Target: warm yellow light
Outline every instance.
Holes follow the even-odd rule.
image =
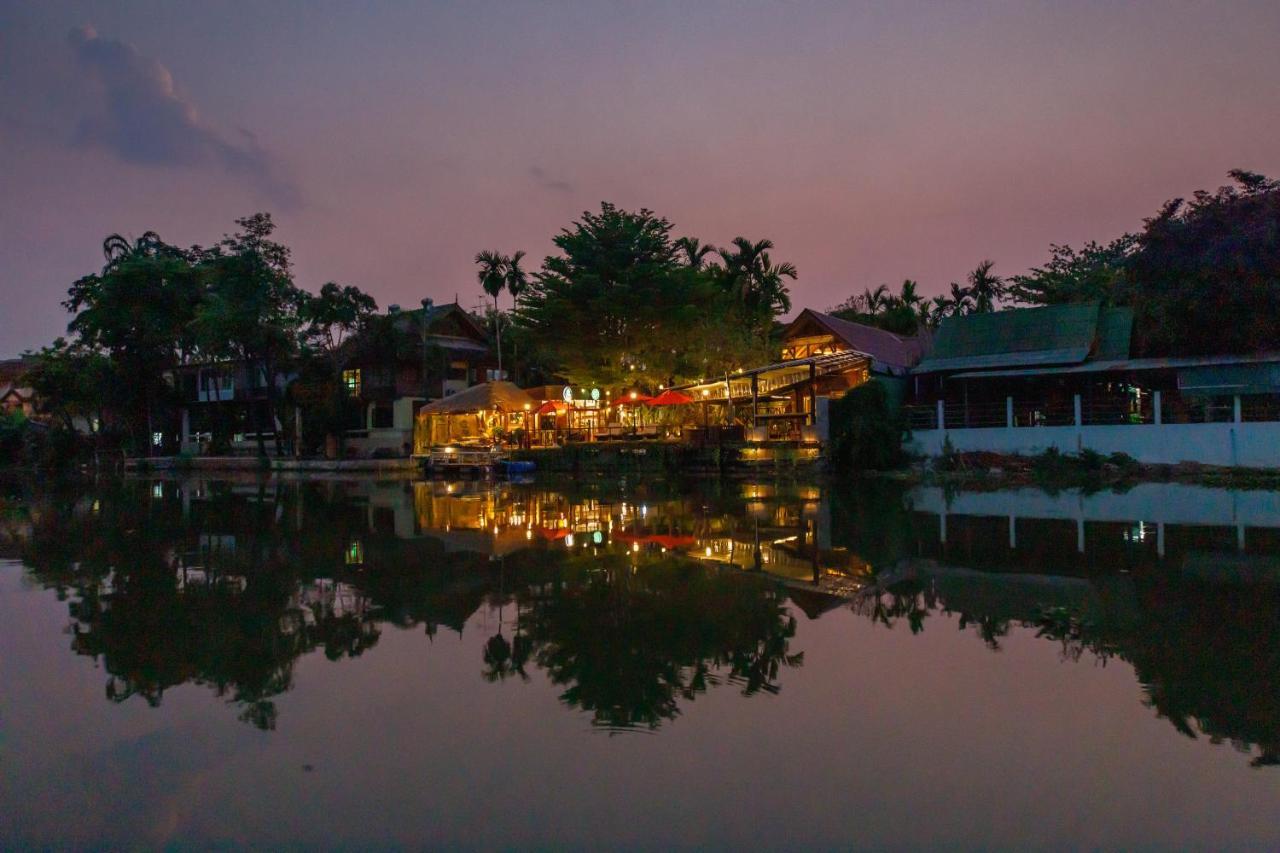
[[[638,396],[636,392],[632,391],[631,393],[630,391],[630,399],[632,400],[636,400]]]
[[[710,557],[712,556],[712,549],[709,545],[705,549],[705,556]]]
[[[531,408],[531,404],[526,403],[523,407],[525,411],[529,411]]]
[[[701,394],[705,397],[709,397],[710,393],[709,389],[704,389]]]

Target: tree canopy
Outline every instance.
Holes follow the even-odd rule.
[[[1149,356],[1207,355],[1275,349],[1280,329],[1280,183],[1244,169],[1230,172],[1234,185],[1195,193],[1190,201],[1178,197],[1168,202],[1135,234],[1126,234],[1105,245],[1091,242],[1078,251],[1066,245],[1052,245],[1050,262],[1012,280],[1012,295],[1022,303],[1098,302],[1135,308],[1135,354]]]
[[[523,294],[514,315],[523,335],[551,370],[576,383],[640,382],[653,386],[682,379],[718,375],[767,356],[775,318],[791,308],[785,280],[797,277],[794,265],[770,259],[771,241],[734,240],[732,249],[716,250],[724,264],[706,262],[713,250],[694,238],[673,238],[673,224],[645,208],[632,213],[605,202],[599,212],[588,211],[553,239],[561,254],[547,257]]]

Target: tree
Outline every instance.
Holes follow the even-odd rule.
[[[241,230],[224,238],[218,246],[201,252],[200,265],[208,277],[208,287],[199,305],[193,325],[205,354],[243,362],[249,372],[251,391],[258,375],[264,384],[266,409],[250,394],[247,404],[255,420],[259,455],[265,455],[266,416],[278,419],[277,369],[296,353],[304,294],[293,284],[290,249],[271,239],[276,228],[269,213],[260,213],[235,221]],[[277,455],[283,452],[280,430],[273,427]]]
[[[1234,170],[1229,174],[1236,183],[1213,192],[1198,191],[1189,202],[1177,198],[1165,204],[1135,238],[1136,248],[1125,260],[1125,279],[1119,303],[1133,306],[1136,317],[1136,343],[1141,354],[1149,356],[1206,355],[1273,350],[1280,335],[1280,182],[1249,171]]]
[[[699,270],[703,268],[707,256],[717,252],[716,248],[709,244],[704,244],[694,237],[680,237],[675,242],[676,248],[683,254],[686,265],[695,270]]]
[[[352,342],[357,335],[368,329],[377,312],[377,302],[354,285],[342,286],[330,281],[315,295],[303,295],[299,309],[299,319],[303,326],[304,355],[308,355],[299,366],[300,377],[293,387],[292,394],[294,403],[308,410],[306,423],[318,419],[322,437],[337,435],[339,444],[354,415],[352,397],[342,380],[342,374],[354,352]]]
[[[1006,288],[1003,278],[993,273],[994,261],[988,259],[981,262],[974,270],[969,273],[967,295],[972,301],[974,313],[989,313],[995,310],[997,305],[1004,299]]]
[[[115,233],[103,241],[105,264],[101,273],[81,277],[70,287],[64,307],[75,315],[67,327],[79,348],[109,356],[119,375],[130,379],[116,390],[121,396],[113,403],[120,409],[135,450],[141,445],[151,454],[158,403],[171,393],[164,374],[193,354],[195,347],[190,325],[201,296],[201,283],[191,253],[166,244],[152,231],[132,242]],[[145,428],[145,442],[137,441],[138,428]]]
[[[69,434],[77,433],[77,422],[95,432],[103,424],[105,411],[120,387],[110,360],[105,354],[58,338],[49,346],[27,356],[30,363],[21,381],[32,388],[43,409],[41,413],[53,419]]]
[[[730,363],[713,361],[713,354],[699,347],[699,331],[709,321],[733,309],[718,280],[707,269],[694,269],[681,262],[680,253],[671,237],[672,223],[645,209],[633,213],[605,202],[598,212],[587,211],[553,240],[561,254],[546,258],[523,297],[515,317],[546,367],[577,384],[640,382],[654,386],[678,378],[695,378],[729,369]],[[741,323],[733,334],[746,335]]]
[[[775,317],[790,312],[791,304],[788,290],[783,279],[788,278],[795,280],[798,276],[796,267],[789,262],[773,263],[768,252],[774,247],[773,241],[765,239],[753,242],[743,237],[735,237],[731,249],[718,250],[725,264],[721,276],[726,290],[735,298],[746,321],[765,341],[771,333]]]
[[[1125,267],[1136,246],[1136,236],[1125,234],[1105,246],[1092,241],[1087,243],[1078,251],[1067,245],[1052,244],[1050,248],[1051,259],[1042,267],[1033,268],[1029,273],[1009,278],[1009,295],[1015,302],[1037,305],[1095,301],[1105,304],[1113,304],[1124,296],[1121,292],[1125,277]]]
[[[498,297],[506,285],[508,259],[496,251],[486,250],[476,254],[474,261],[479,267],[477,278],[484,292],[494,300],[494,320],[499,376],[502,369],[501,316],[498,304]]]

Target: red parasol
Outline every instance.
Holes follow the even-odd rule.
[[[566,403],[560,401],[548,400],[539,407],[536,412],[537,415],[559,414],[567,411],[568,407]]]
[[[695,402],[693,397],[678,391],[672,389],[668,389],[647,401],[647,405],[656,407],[661,406],[685,405]]]

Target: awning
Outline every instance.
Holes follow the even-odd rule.
[[[512,383],[504,380],[477,385],[423,406],[419,411],[419,415],[425,414],[429,415],[464,414],[496,409],[506,412],[527,411],[533,408],[535,401],[525,392]]]

